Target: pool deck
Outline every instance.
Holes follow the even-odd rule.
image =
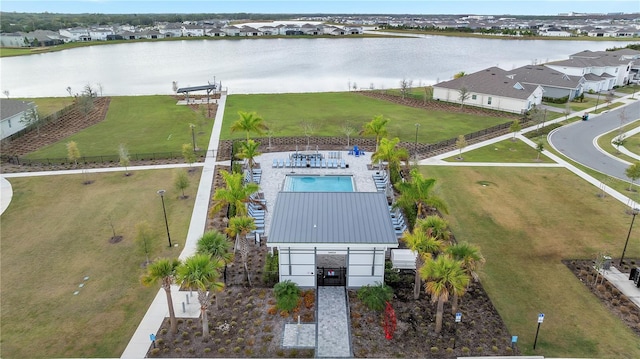
[[[256,162],[260,163],[262,171],[260,186],[260,191],[264,193],[267,206],[267,212],[265,216],[265,235],[268,235],[270,226],[271,216],[273,212],[278,192],[282,189],[286,175],[294,174],[299,175],[352,175],[356,192],[376,192],[376,187],[372,175],[376,173],[376,170],[369,170],[367,166],[371,163],[371,157],[368,153],[358,157],[351,155],[346,151],[341,151],[341,155],[350,168],[272,168],[273,159],[283,159],[288,158],[290,154],[295,153],[295,151],[266,153],[256,158]],[[327,155],[328,151],[319,151],[320,154]]]

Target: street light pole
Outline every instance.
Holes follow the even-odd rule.
[[[416,129],[415,142],[414,150],[415,154],[415,159],[417,162],[418,158],[418,153],[417,149],[418,143],[418,130],[420,126],[420,124],[418,123],[415,124]]]
[[[166,191],[162,189],[157,191],[161,198],[164,217],[166,228],[168,239],[169,247],[173,247],[172,246],[169,229],[167,218],[166,210],[164,200],[164,194]]]
[[[636,208],[634,208],[631,213],[633,215],[629,230],[624,247],[619,263],[619,267],[622,267],[622,265],[624,257],[628,243],[633,226],[635,218],[638,213],[640,213],[640,209]]]

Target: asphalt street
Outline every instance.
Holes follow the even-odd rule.
[[[599,136],[617,128],[621,126],[621,118],[620,114],[624,111],[625,125],[633,121],[640,119],[640,101],[635,101],[628,105],[619,107],[598,115],[590,114],[588,121],[579,121],[567,126],[562,127],[551,133],[548,139],[550,144],[557,150],[569,158],[581,164],[608,175],[614,177],[627,181],[629,180],[624,171],[629,167],[629,163],[616,158],[599,150],[595,143],[595,139]]]

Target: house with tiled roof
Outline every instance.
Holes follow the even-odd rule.
[[[509,72],[497,67],[492,67],[448,81],[441,82],[433,86],[433,100],[444,101],[469,106],[473,106],[514,113],[524,113],[530,110],[532,106],[541,104],[544,91],[542,87],[538,85],[522,83],[509,77]],[[466,91],[467,98],[463,100],[461,94]]]
[[[572,76],[542,65],[528,65],[508,71],[508,77],[517,81],[523,84],[540,85],[544,91],[544,97],[553,98],[561,98],[566,97],[570,100],[582,94],[585,80],[583,76]]]

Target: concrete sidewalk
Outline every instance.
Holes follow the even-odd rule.
[[[207,152],[212,156],[207,156],[203,165],[203,169],[196,196],[190,224],[185,244],[179,258],[183,260],[196,253],[196,243],[205,231],[209,204],[215,169],[217,156],[216,152],[218,147],[220,134],[226,101],[226,94],[218,100],[218,107]],[[135,359],[144,358],[151,344],[150,335],[157,333],[163,321],[168,315],[168,306],[164,289],[160,289],[128,344],[121,357]],[[172,298],[176,316],[197,318],[200,314],[200,306],[195,293],[188,305],[186,297],[190,292],[178,291],[179,286],[172,286]],[[185,306],[183,311],[183,301]]]

